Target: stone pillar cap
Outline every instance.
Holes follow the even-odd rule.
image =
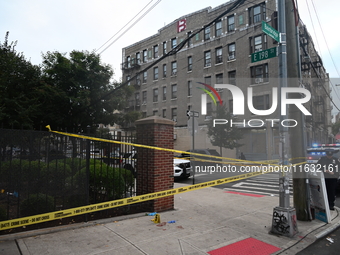
[[[157,124],[170,125],[174,126],[175,124],[175,122],[171,120],[157,116],[151,116],[146,118],[138,120],[134,123],[137,125],[152,124]]]

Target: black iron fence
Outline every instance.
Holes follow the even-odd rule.
[[[0,221],[66,209],[85,205],[103,202],[135,195],[135,176],[136,164],[134,156],[134,147],[127,145],[70,137],[49,132],[5,129],[0,129]],[[133,143],[135,138],[132,134],[117,132],[104,137],[113,140]]]

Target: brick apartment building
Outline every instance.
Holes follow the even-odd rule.
[[[253,87],[253,105],[255,109],[269,109],[272,105],[272,87],[279,87],[278,79],[278,56],[252,63],[251,58],[252,53],[276,47],[278,43],[262,31],[262,20],[277,29],[277,1],[273,0],[262,1],[256,0],[250,2],[246,1],[243,5],[215,20],[231,6],[235,1],[230,1],[214,8],[209,7],[186,15],[159,29],[158,33],[122,49],[122,62],[123,79],[129,81],[129,85],[135,87],[134,95],[129,102],[128,111],[140,111],[143,117],[155,115],[175,121],[175,149],[186,150],[191,148],[191,137],[187,127],[188,123],[187,110],[201,112],[201,95],[205,93],[201,88],[206,88],[201,83],[212,85],[218,84],[233,84],[240,88],[247,99],[247,87]],[[316,142],[328,142],[330,135],[331,107],[327,96],[330,92],[328,79],[328,75],[323,67],[321,58],[315,50],[312,40],[305,26],[300,21],[300,45],[302,86],[311,92],[312,98],[305,106],[313,115],[305,118],[305,128],[307,135],[307,145]],[[265,121],[261,127],[251,127],[247,124],[239,127],[246,131],[242,142],[243,146],[236,150],[223,150],[223,156],[236,158],[241,150],[250,159],[270,159],[279,157],[279,132],[277,124],[273,126]],[[206,134],[207,130],[206,124],[211,118],[216,106],[212,99],[208,95],[206,107],[207,115],[200,114],[198,119],[198,128],[195,141],[196,148],[214,148]],[[251,119],[278,119],[280,106],[275,112],[268,116],[254,116],[246,106],[244,115],[238,116],[238,120],[247,122]],[[233,97],[228,89],[219,89],[219,94],[229,110],[233,110]],[[160,58],[192,35],[193,36],[180,51],[163,59]],[[156,64],[146,70],[151,64]]]

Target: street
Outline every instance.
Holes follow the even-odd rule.
[[[223,189],[230,192],[238,192],[242,193],[260,195],[275,196],[279,196],[279,173],[267,173],[265,174],[233,182],[227,183],[221,185],[213,186],[216,188]],[[240,175],[245,173],[243,172],[217,172],[209,173],[196,172],[194,178],[192,176],[185,180],[178,180],[177,182],[189,184],[194,184],[211,181],[213,180],[230,177]],[[335,205],[340,208],[340,189],[338,189],[336,199]],[[292,179],[290,179],[290,195],[293,196],[292,183]]]

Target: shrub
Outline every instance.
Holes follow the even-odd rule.
[[[0,207],[0,221],[3,221],[7,220],[7,216],[6,211],[4,208]]]
[[[36,194],[35,194],[28,196],[30,197],[26,199],[21,202],[20,209],[20,213],[21,217],[23,217],[40,214],[54,211],[55,210],[54,205],[54,201],[53,197],[40,193]]]

